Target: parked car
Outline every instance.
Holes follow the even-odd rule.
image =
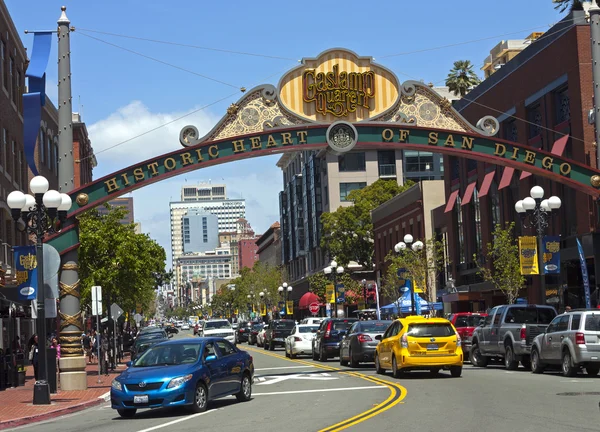
[[[489,314],[483,313],[460,312],[452,314],[448,317],[449,320],[457,330],[460,338],[461,336],[463,352],[466,360],[468,358],[472,343],[472,335],[475,328],[479,326],[481,322]]]
[[[265,336],[267,329],[268,331],[269,324],[264,324],[262,329],[258,332],[257,337],[257,347],[264,347],[265,341]]]
[[[360,362],[370,362],[374,361],[374,355],[378,341],[376,337],[383,334],[394,321],[388,320],[372,320],[368,321],[360,321],[353,323],[348,332],[342,339],[340,347],[340,365],[346,366],[349,362],[351,367],[358,367]]]
[[[250,333],[253,323],[248,321],[244,321],[246,322],[242,322],[238,323],[238,326],[235,332],[236,339],[236,343],[248,342],[248,337]]]
[[[542,373],[547,366],[556,366],[560,365],[563,375],[569,377],[575,376],[581,368],[585,368],[588,375],[597,376],[600,370],[600,310],[577,309],[557,316],[550,323],[545,332],[534,338],[531,350],[531,368],[533,373]]]
[[[313,360],[325,361],[330,357],[334,357],[339,356],[341,339],[346,334],[348,330],[354,323],[358,321],[356,318],[328,318],[323,320],[312,342],[312,356]]]
[[[204,323],[203,329],[201,330],[200,335],[202,337],[221,337],[225,339],[234,344],[235,344],[235,334],[233,329],[231,325],[228,320],[222,319],[215,320],[210,320]]]
[[[190,330],[190,325],[188,323],[184,323],[183,325],[182,323],[181,329],[184,330]]]
[[[386,369],[391,369],[395,378],[400,377],[405,371],[416,370],[428,370],[435,375],[442,369],[449,369],[452,377],[460,377],[462,372],[463,360],[462,344],[458,333],[450,321],[444,318],[426,318],[422,316],[410,316],[396,320],[388,328],[383,335],[379,335],[375,338],[381,342],[376,346],[375,361],[375,369],[378,374],[383,374]]]
[[[312,348],[312,341],[319,327],[318,325],[298,324],[292,329],[291,333],[285,340],[285,356],[294,359],[298,355],[310,355]]]
[[[530,368],[530,355],[533,339],[540,334],[545,332],[548,325],[556,316],[554,307],[542,305],[532,305],[514,304],[494,307],[481,325],[473,331],[470,358],[472,365],[485,368],[490,358],[503,358],[506,369],[511,370],[517,369],[519,362],[526,368]]]
[[[132,418],[140,408],[174,407],[187,406],[194,412],[204,412],[211,400],[233,395],[240,401],[247,401],[251,399],[254,368],[252,357],[221,338],[211,338],[201,339],[196,338],[165,342],[155,345],[133,362],[128,362],[128,368],[111,382],[111,405],[123,418]]]
[[[177,334],[179,333],[179,329],[173,326],[165,326],[164,329],[167,334]]]
[[[134,360],[139,357],[147,350],[153,346],[164,341],[168,341],[168,337],[160,333],[152,333],[146,335],[138,336],[135,341],[131,347],[131,360]]]
[[[265,333],[264,342],[264,349],[273,351],[276,346],[285,346],[285,338],[290,335],[292,330],[296,324],[294,320],[282,319],[280,320],[272,320],[270,323],[268,328]]]
[[[263,329],[264,325],[263,323],[253,323],[253,324],[248,337],[248,343],[249,345],[253,345],[257,344],[257,340],[259,332]]]

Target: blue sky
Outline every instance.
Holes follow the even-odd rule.
[[[346,47],[362,55],[369,55],[395,72],[401,81],[415,79],[441,84],[455,60],[471,59],[478,71],[491,48],[501,40],[523,38],[534,31],[544,31],[561,18],[550,0],[499,0],[483,2],[450,0],[431,0],[426,2],[372,1],[319,2],[241,1],[217,2],[182,0],[168,2],[155,0],[105,0],[99,1],[5,0],[25,47],[31,50],[33,35],[24,35],[23,30],[54,30],[62,4],[67,5],[67,15],[78,30],[72,36],[73,110],[82,112],[100,165],[94,171],[95,179],[141,160],[180,148],[178,132],[185,124],[195,124],[201,131],[208,131],[225,112],[227,106],[242,95],[235,89],[243,86],[249,88],[261,83],[277,84],[280,77],[303,57],[311,57],[330,47]],[[209,181],[226,183],[231,197],[246,197],[248,219],[257,232],[264,232],[278,217],[278,193],[282,185],[280,172],[275,165],[278,157],[265,157],[200,170],[134,191],[135,220],[170,253],[169,199],[178,200],[182,184]],[[227,99],[180,121],[110,150],[102,150],[229,95]],[[280,58],[268,58],[156,43],[95,33],[89,30]],[[93,39],[89,35],[231,85],[227,86],[156,62]],[[48,95],[56,101],[56,49],[54,45],[48,68]]]

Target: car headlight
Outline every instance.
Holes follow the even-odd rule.
[[[122,391],[122,384],[118,381],[115,379],[114,379],[111,384],[111,387],[116,390],[121,391]]]
[[[172,379],[169,383],[166,389],[170,389],[178,387],[182,385],[186,382],[192,379],[192,373],[187,375],[175,378]]]

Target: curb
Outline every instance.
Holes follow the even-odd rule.
[[[94,400],[58,409],[54,411],[7,421],[0,422],[0,430],[3,430],[16,427],[48,420],[57,416],[61,416],[73,413],[104,403],[108,400],[110,400],[110,391]]]

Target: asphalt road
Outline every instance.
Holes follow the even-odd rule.
[[[509,432],[600,431],[600,378],[590,378],[584,375],[574,378],[565,378],[557,373],[534,375],[524,370],[508,372],[499,366],[479,369],[466,365],[461,378],[453,378],[445,371],[437,377],[431,377],[428,373],[412,372],[398,381],[389,375],[381,377],[375,374],[371,364],[357,369],[340,367],[337,359],[322,363],[303,358],[296,360],[285,359],[282,348],[272,352],[241,344],[240,349],[246,349],[254,356],[256,370],[252,401],[240,404],[233,397],[214,402],[205,413],[192,415],[184,410],[164,410],[142,411],[133,419],[122,420],[107,404],[46,422],[17,428],[24,431],[55,432],[106,431],[127,432],[219,430],[226,431],[254,430],[269,431],[333,431],[346,429],[359,431],[386,430],[413,430],[423,432],[440,430]]]

